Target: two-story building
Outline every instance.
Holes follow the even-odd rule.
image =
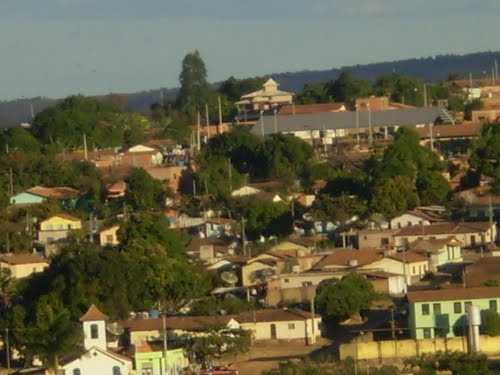
[[[447,222],[437,223],[427,225],[421,225],[405,227],[397,231],[394,235],[394,245],[399,248],[407,247],[414,241],[420,239],[444,239],[452,237],[461,242],[464,247],[475,248],[482,246],[487,246],[494,242],[497,236],[496,223],[482,222],[463,222],[459,223]]]
[[[423,256],[429,259],[429,267],[431,272],[437,272],[439,267],[440,267],[450,263],[458,263],[463,261],[461,250],[462,243],[453,237],[442,239],[418,239],[409,245],[409,253],[415,253]]]
[[[475,287],[473,288],[464,288],[431,290],[415,291],[406,293],[409,305],[409,317],[408,326],[411,332],[412,337],[419,340],[428,338],[461,336],[466,334],[468,322],[467,317],[467,308],[471,305],[478,305],[482,311],[488,309],[498,312],[498,306],[500,302],[500,287]]]
[[[82,229],[81,219],[64,213],[60,213],[40,222],[40,227],[38,233],[38,240],[42,243],[46,244],[50,244],[59,242],[64,241],[67,237],[70,231],[80,229]]]

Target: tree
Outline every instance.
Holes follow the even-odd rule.
[[[397,216],[408,210],[413,208],[419,205],[419,199],[413,182],[409,177],[403,176],[398,176],[377,181],[373,189],[372,197],[370,203],[370,207],[373,212],[381,213],[388,218],[392,218]]]
[[[204,331],[209,333],[205,334],[205,335],[193,337],[189,351],[196,357],[198,363],[209,363],[215,358],[219,358],[223,355],[233,354],[234,355],[246,353],[250,348],[250,332],[243,330],[227,330],[224,324],[216,324],[204,326]]]
[[[202,59],[199,52],[197,50],[187,54],[182,61],[182,70],[179,77],[181,87],[179,93],[177,100],[178,107],[182,110],[192,115],[203,107],[207,99],[209,90],[207,79],[207,72],[204,61]]]
[[[447,180],[438,172],[432,172],[424,171],[418,174],[416,182],[416,188],[418,192],[420,204],[424,205],[443,204],[447,202],[451,192],[450,186]]]
[[[494,180],[493,189],[495,192],[500,190],[500,163],[498,162],[500,159],[500,123],[492,123],[484,126],[480,137],[472,151],[469,160],[470,166],[475,169],[480,173],[484,174],[493,178]]]
[[[246,228],[249,238],[254,239],[260,236],[269,236],[273,235],[278,236],[284,236],[290,234],[292,230],[292,218],[289,206],[285,203],[281,202],[275,203],[267,201],[251,201],[248,205],[244,216],[246,220],[247,226]]]
[[[336,222],[343,223],[350,219],[356,215],[361,216],[366,212],[367,208],[366,203],[356,196],[342,195],[335,197],[333,197],[327,194],[322,194],[313,202],[313,212],[316,219],[327,219]]]
[[[243,178],[233,166],[229,158],[225,158],[220,156],[209,156],[201,159],[200,167],[195,176],[196,186],[198,187],[198,191],[205,191],[206,194],[213,194],[219,196],[227,196],[231,193],[230,189],[238,189],[242,184]]]
[[[495,311],[487,309],[489,310],[481,310],[482,331],[486,334],[490,336],[496,336],[500,335],[500,315]]]
[[[326,88],[324,84],[305,84],[303,90],[296,98],[296,102],[299,104],[327,103],[329,101],[328,94]]]
[[[344,71],[333,81],[326,83],[327,95],[335,101],[344,102],[352,106],[356,98],[365,97],[371,93],[372,89],[369,83],[362,80],[354,79],[350,72]]]
[[[61,305],[60,301],[49,296],[44,296],[36,305],[35,319],[32,326],[27,326],[27,338],[26,351],[29,356],[39,356],[44,362],[48,368],[56,374],[59,367],[59,361],[60,357],[75,352],[78,348],[81,341],[81,328],[71,320],[69,312]]]
[[[159,181],[154,179],[142,168],[132,168],[128,176],[125,180],[127,184],[127,190],[125,200],[134,210],[141,210],[154,209],[159,210],[163,208],[165,204],[166,192],[162,185]]]
[[[316,304],[318,311],[322,314],[324,318],[339,318],[343,319],[355,315],[359,315],[361,310],[369,308],[376,296],[373,286],[364,275],[353,272],[340,279],[328,279],[321,282],[318,286],[316,296]]]

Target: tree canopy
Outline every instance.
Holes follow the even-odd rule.
[[[376,296],[373,286],[364,275],[353,272],[348,274],[341,279],[330,279],[322,281],[317,287],[316,296],[316,305],[318,310],[324,318],[338,318],[343,319],[360,313],[361,310],[369,308]]]

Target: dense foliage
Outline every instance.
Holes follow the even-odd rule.
[[[359,314],[361,310],[369,308],[376,296],[373,286],[364,275],[353,272],[348,274],[341,279],[334,278],[322,281],[317,287],[316,296],[316,305],[318,310],[324,318],[328,319],[332,318],[339,319],[347,318],[356,314]]]

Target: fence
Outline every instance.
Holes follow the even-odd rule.
[[[402,340],[359,342],[355,341],[348,344],[344,344],[340,345],[340,359],[344,359],[348,357],[356,358],[359,360],[378,360],[417,357],[425,353],[434,353],[440,351],[445,352],[452,351],[467,352],[468,348],[467,337],[423,339],[425,340]],[[500,337],[480,336],[480,348],[482,352],[488,355],[500,355]]]

